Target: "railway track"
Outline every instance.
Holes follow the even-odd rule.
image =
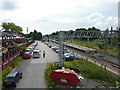
[[[106,60],[96,56],[88,54],[86,54],[75,48],[71,47],[68,48],[74,49],[74,52],[76,50],[82,53],[82,55],[84,55],[90,58],[96,59],[96,60],[100,61],[104,61],[109,63],[113,65],[118,68],[120,68],[120,65]],[[67,46],[66,45],[66,47],[67,47]]]
[[[86,58],[84,59],[89,59],[93,62],[97,64],[99,64],[99,66],[104,67],[106,69],[113,70],[111,71],[115,72],[116,75],[116,72],[119,76],[120,66],[119,62],[118,60],[118,64],[111,61],[109,61],[105,59],[98,57],[100,56],[96,56],[89,54],[87,54],[83,52],[77,48],[73,48],[75,47],[65,45],[66,48],[72,52],[76,53],[76,54],[81,56],[84,57]],[[116,56],[114,57],[115,56],[113,55],[109,55],[108,53],[104,55],[108,55],[108,57],[110,56],[114,56],[112,57],[115,58],[116,58]],[[57,43],[55,42],[57,45],[58,43],[57,41]]]
[[[113,71],[113,73],[114,73],[120,76],[119,73],[120,69],[120,65],[106,60],[104,59],[99,58],[99,57],[88,54],[84,53],[77,49],[72,47],[65,47],[72,52],[73,52],[78,55],[79,55],[83,58],[84,57],[86,59],[88,59],[93,62],[97,64],[99,64],[99,66],[106,68],[104,69],[109,69]]]

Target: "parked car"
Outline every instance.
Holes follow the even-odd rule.
[[[64,55],[65,61],[71,61],[75,59],[77,60],[81,59],[79,57],[71,53],[65,53]]]
[[[38,58],[42,55],[40,55],[40,50],[35,49],[33,52],[33,56],[31,57],[36,58]]]
[[[50,43],[48,42],[44,42],[44,44],[48,45]]]
[[[63,52],[63,54],[68,53],[70,53],[68,50],[64,49]],[[55,52],[59,53],[59,49]]]
[[[25,59],[31,58],[31,53],[27,52],[25,52],[23,56],[24,60]]]
[[[68,53],[70,53],[68,50],[64,49],[63,52],[63,54]]]
[[[51,48],[52,48],[53,51],[55,49],[53,48],[58,48],[58,47],[53,45]]]
[[[27,52],[32,53],[32,50],[30,49],[28,49],[24,52]]]
[[[58,48],[60,47],[54,47],[53,49],[56,53],[56,50],[60,49]]]
[[[24,73],[20,72],[12,72],[10,73],[6,76],[6,77],[3,82],[3,86],[6,88],[7,87],[12,87],[10,86],[16,87],[18,82],[22,77],[22,74]]]
[[[37,47],[34,45],[30,46],[34,49]]]
[[[36,47],[38,44],[38,42],[36,42]]]
[[[0,51],[3,51],[4,49],[5,48],[0,46]]]
[[[28,50],[29,48],[32,52],[33,51],[33,47],[28,47]]]
[[[56,49],[55,52],[58,53],[59,51],[59,49]]]
[[[51,49],[52,46],[53,45],[49,43],[48,45]]]

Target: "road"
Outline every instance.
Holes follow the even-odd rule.
[[[46,68],[46,64],[52,62],[59,62],[59,58],[58,54],[51,50],[48,46],[44,44],[39,41],[38,42],[38,46],[35,48],[41,50],[41,57],[39,58],[33,58],[25,60],[23,60],[23,63],[22,61],[18,68],[15,69],[15,71],[22,71],[23,73],[23,77],[19,82],[16,88],[47,88],[47,87],[45,83],[44,75]],[[46,57],[44,59],[42,55],[42,53],[44,49],[46,53]]]

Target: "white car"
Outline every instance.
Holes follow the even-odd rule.
[[[40,50],[35,49],[34,51],[33,49],[32,57],[34,58],[38,58],[42,55],[40,55]]]
[[[33,47],[32,47],[27,48],[33,50]]]

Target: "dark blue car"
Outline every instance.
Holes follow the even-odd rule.
[[[79,57],[71,53],[65,53],[64,56],[65,61],[71,61],[75,59],[77,60],[81,59]]]
[[[16,87],[16,86],[18,82],[22,77],[22,72],[12,72],[8,74],[3,82],[3,86],[6,88],[7,87]]]

